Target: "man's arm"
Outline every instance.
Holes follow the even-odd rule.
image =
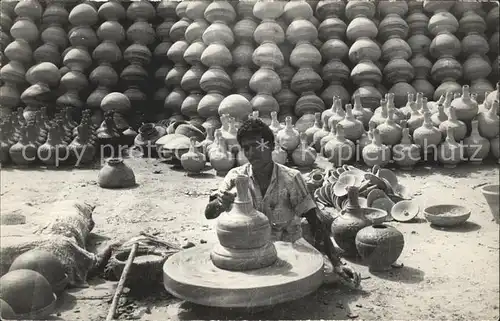
[[[205,215],[206,219],[214,219],[218,217],[222,212],[229,210],[233,200],[234,200],[234,196],[228,192],[234,187],[234,180],[235,174],[233,170],[228,172],[223,181],[216,192],[212,193],[209,198],[209,202],[205,209]]]

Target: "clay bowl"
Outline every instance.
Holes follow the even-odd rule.
[[[427,221],[428,221],[433,225],[443,227],[450,227],[459,225],[464,223],[471,216],[471,211],[463,206],[458,205],[446,204],[441,204],[428,207],[424,209],[424,215]]]
[[[481,191],[487,202],[489,206],[494,219],[497,224],[499,224],[500,222],[499,211],[500,211],[499,206],[499,197],[500,185],[496,184],[488,185],[482,187]]]
[[[399,222],[406,222],[410,221],[415,218],[418,214],[420,210],[418,204],[413,201],[409,200],[404,200],[399,202],[398,202],[392,207],[391,211],[391,215],[393,219]]]

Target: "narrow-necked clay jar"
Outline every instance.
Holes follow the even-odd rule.
[[[357,255],[356,245],[355,242],[356,234],[365,227],[369,226],[373,223],[365,216],[368,211],[360,207],[359,202],[359,191],[357,187],[351,186],[347,188],[348,192],[348,203],[344,210],[342,210],[339,216],[332,223],[331,228],[332,236],[339,247],[344,251],[344,255],[353,257]]]
[[[464,160],[464,150],[462,145],[456,142],[454,136],[455,136],[454,132],[454,128],[450,127],[447,127],[446,132],[447,135],[444,142],[438,146],[437,155],[437,159],[444,167],[449,168],[453,168],[463,160]]]
[[[337,124],[335,138],[330,140],[325,144],[323,153],[328,160],[336,167],[341,166],[347,163],[351,162],[356,155],[356,147],[354,143],[350,140],[345,137],[345,131],[341,123]]]
[[[226,143],[225,139],[221,136],[218,141],[218,146],[213,147],[210,151],[209,156],[211,165],[216,171],[219,176],[227,174],[228,171],[234,167],[235,163],[235,158],[232,153],[227,150]]]
[[[500,128],[500,120],[498,114],[499,103],[497,99],[496,101],[494,101],[489,110],[482,112],[477,115],[477,119],[479,123],[479,131],[480,135],[486,138],[491,139],[495,137],[499,134]]]
[[[464,122],[458,119],[455,112],[455,108],[451,105],[449,108],[449,117],[446,121],[442,122],[439,126],[439,130],[442,132],[443,136],[448,134],[447,133],[447,128],[452,128],[455,141],[460,141],[466,137],[467,132],[467,128]]]
[[[190,174],[197,174],[201,172],[205,167],[206,159],[204,154],[198,151],[197,152],[196,144],[197,142],[195,137],[191,137],[190,142],[190,146],[189,151],[181,156],[181,164],[184,169]]]
[[[420,146],[424,154],[432,154],[436,147],[441,143],[443,135],[442,135],[441,131],[432,124],[430,112],[424,113],[424,121],[422,125],[413,132],[413,139],[415,143]]]
[[[473,120],[471,123],[472,128],[470,136],[466,137],[464,140],[464,151],[466,156],[470,162],[477,163],[482,163],[483,159],[487,157],[490,151],[490,143],[489,139],[481,136],[479,130],[479,124],[477,120]]]
[[[271,122],[269,126],[273,133],[274,134],[276,135],[280,130],[284,128],[284,126],[283,125],[279,123],[278,116],[277,112],[273,111],[272,113],[271,111]]]
[[[323,124],[322,128],[318,131],[315,132],[313,136],[313,142],[312,142],[315,149],[318,153],[321,149],[321,141],[325,136],[329,135],[330,131],[327,122],[323,122]]]
[[[424,117],[422,113],[417,109],[416,103],[410,103],[411,112],[407,121],[407,123],[409,130],[410,134],[413,134],[414,130],[418,128],[422,125],[424,121]]]
[[[10,157],[13,163],[17,165],[28,165],[32,164],[37,161],[37,147],[35,141],[31,141],[28,136],[28,132],[35,124],[30,125],[25,126],[21,126],[18,133],[19,141],[15,144],[10,147],[9,152]]]
[[[364,127],[362,122],[354,117],[352,110],[352,105],[348,103],[345,107],[345,117],[338,123],[342,126],[345,137],[346,138],[354,142],[360,138],[364,131]]]
[[[451,106],[455,108],[455,111],[457,119],[464,122],[469,122],[477,115],[478,111],[478,106],[477,102],[471,99],[470,88],[467,84],[462,87],[462,94],[459,98],[455,98],[451,103]]]
[[[288,159],[288,155],[286,151],[278,144],[276,143],[273,151],[272,152],[272,160],[276,163],[284,165],[287,161]]]
[[[414,166],[420,161],[421,157],[421,150],[419,146],[411,141],[411,137],[409,132],[409,128],[403,128],[402,133],[402,138],[399,144],[393,146],[392,151],[392,157],[395,164],[399,166],[403,170],[412,170]]]
[[[329,127],[330,127],[330,130],[328,134],[322,138],[321,139],[319,143],[320,147],[320,151],[324,156],[324,148],[327,143],[331,140],[336,138],[337,123],[336,121],[332,121]]]
[[[310,145],[313,143],[313,138],[315,133],[320,130],[322,129],[321,117],[321,113],[317,112],[316,114],[315,112],[315,121],[314,125],[306,130],[305,133],[307,144]]]
[[[495,158],[500,165],[500,136],[496,136],[496,137],[490,140],[491,152],[492,156]]]
[[[38,150],[38,155],[41,161],[45,164],[51,166],[59,166],[68,159],[69,155],[69,151],[68,146],[63,140],[60,133],[58,124],[54,124],[50,129],[49,127],[48,137],[46,143],[40,146]]]
[[[362,155],[364,163],[369,166],[373,166],[377,165],[381,167],[385,166],[390,163],[391,157],[391,149],[387,146],[383,144],[378,129],[373,130],[373,138],[372,143],[366,146],[363,150]]]
[[[355,94],[354,97],[354,102],[353,106],[352,113],[356,118],[362,122],[365,128],[369,128],[368,127],[369,122],[373,115],[373,113],[370,109],[363,107],[361,102],[361,98],[359,94]]]
[[[301,168],[309,168],[313,166],[316,159],[317,153],[315,149],[311,147],[308,142],[306,134],[302,133],[300,136],[300,143],[298,147],[294,150],[291,156],[292,160],[294,164]],[[315,114],[320,118],[320,112]]]
[[[276,136],[277,140],[277,143],[281,145],[281,147],[287,151],[292,151],[296,149],[300,142],[300,136],[298,131],[293,127],[292,122],[292,118],[288,116],[285,120],[285,128],[279,131]]]
[[[96,149],[90,136],[89,131],[89,124],[82,124],[76,127],[77,132],[77,136],[73,140],[68,146],[70,156],[75,162],[76,166],[87,164],[93,161],[94,157],[96,153]]]
[[[388,109],[388,116],[385,122],[376,127],[380,134],[382,144],[392,146],[400,142],[401,138],[401,127],[395,122],[394,117],[394,113],[392,109]]]
[[[448,119],[448,117],[445,112],[445,109],[443,104],[439,104],[437,107],[437,112],[435,113],[431,116],[431,120],[433,124],[435,127],[439,127],[440,124]]]
[[[106,164],[102,167],[98,174],[98,183],[101,188],[125,188],[132,187],[136,185],[136,181],[134,172],[129,166],[125,164],[123,158],[110,158],[106,160]]]

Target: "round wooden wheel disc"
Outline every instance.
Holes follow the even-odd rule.
[[[215,307],[234,308],[265,307],[297,299],[307,295],[317,290],[323,282],[323,255],[302,239],[294,243],[282,242],[274,242],[278,255],[278,260],[272,265],[268,267],[249,271],[231,271],[219,269],[212,262],[209,255],[214,245],[202,245],[178,252],[170,257],[163,266],[164,286],[167,291],[179,298],[196,304]]]

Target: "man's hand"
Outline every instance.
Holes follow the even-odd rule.
[[[360,274],[357,272],[351,267],[347,265],[341,265],[339,266],[335,266],[334,269],[334,273],[336,273],[339,277],[340,281],[343,285],[353,289],[355,289],[359,288],[360,284],[361,278]]]
[[[222,195],[219,195],[218,199],[220,203],[223,207],[225,211],[229,211],[231,208],[236,196],[236,194],[229,192],[225,191]]]

